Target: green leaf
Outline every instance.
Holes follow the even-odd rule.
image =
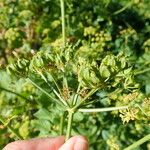
[[[74,116],[74,120],[75,122],[79,122],[83,120],[84,119],[84,115],[82,113],[78,112],[76,112]]]
[[[51,129],[51,123],[47,120],[39,119],[41,120],[36,120],[35,124],[34,122],[35,126],[34,124],[35,128],[36,129],[39,131],[40,131],[41,134],[45,136],[47,136]]]
[[[109,131],[106,130],[102,130],[102,137],[104,140],[108,140],[108,139],[110,135]]]
[[[51,120],[51,118],[52,114],[47,110],[43,108],[40,108],[42,109],[38,109],[40,110],[33,115],[39,119],[47,120]]]
[[[25,121],[21,126],[19,129],[19,132],[21,136],[25,139],[28,137],[29,133],[29,121]]]
[[[150,82],[148,82],[150,81],[146,82],[145,89],[147,95],[149,95],[150,93]]]
[[[9,75],[5,72],[4,71],[0,71],[0,86],[4,87],[5,88],[9,88],[11,81],[10,75]],[[7,81],[7,82],[6,83],[6,81]]]
[[[107,67],[102,65],[101,67],[100,65],[100,73],[102,77],[106,78],[110,77],[111,74]]]

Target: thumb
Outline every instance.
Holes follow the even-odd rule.
[[[47,150],[58,150],[60,146],[61,147],[63,145],[64,141],[64,137],[62,136],[54,138],[37,138],[29,140],[26,140],[18,141],[10,143],[6,146],[5,146],[3,150],[44,150],[42,149]]]
[[[88,143],[87,139],[83,138],[85,137],[79,136],[75,136],[71,138],[67,141],[67,142],[60,147],[59,150],[88,150]]]

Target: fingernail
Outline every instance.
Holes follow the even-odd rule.
[[[86,140],[82,138],[78,138],[76,142],[75,141],[74,150],[88,150],[88,144]]]

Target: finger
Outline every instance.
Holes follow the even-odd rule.
[[[59,148],[59,150],[88,150],[88,143],[87,139],[83,138],[85,137],[79,136],[75,136],[71,138],[70,138],[64,145]]]
[[[59,136],[61,137],[51,138],[43,138],[39,139],[25,140],[13,142],[7,145],[3,150],[58,150],[61,145],[63,145],[64,141],[65,141],[63,136]]]

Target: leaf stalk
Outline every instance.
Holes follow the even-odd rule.
[[[101,112],[112,111],[119,110],[126,109],[129,107],[127,106],[123,106],[119,107],[114,107],[102,108],[98,108],[84,109],[80,109],[77,111],[82,112],[90,113],[97,112]]]

